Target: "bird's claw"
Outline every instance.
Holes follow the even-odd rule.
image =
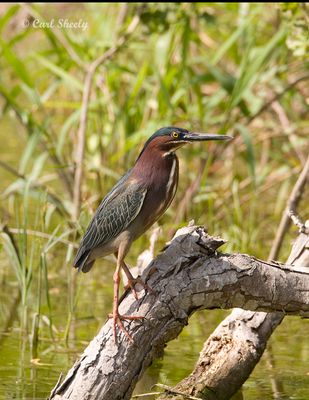
[[[116,345],[117,343],[117,336],[116,325],[123,332],[129,341],[130,341],[133,345],[134,341],[132,337],[125,328],[122,322],[122,320],[137,320],[146,318],[143,316],[141,316],[121,315],[117,312],[116,312],[112,314],[108,314],[108,318],[112,318],[113,320],[113,331],[114,341]]]
[[[136,284],[140,284],[144,289],[146,291],[152,294],[153,294],[156,292],[139,277],[136,278],[132,278],[128,279],[128,282],[125,288],[126,289],[130,288],[136,300],[138,300],[138,296],[135,287]]]

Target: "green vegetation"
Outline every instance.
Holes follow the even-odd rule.
[[[87,276],[79,277],[71,268],[75,245],[102,197],[132,164],[147,137],[159,127],[174,124],[194,130],[233,135],[235,140],[225,145],[215,143],[191,146],[180,151],[181,167],[180,185],[173,205],[160,222],[163,232],[156,247],[158,251],[178,227],[192,219],[228,240],[225,250],[245,252],[267,259],[287,198],[308,154],[308,30],[309,12],[307,3],[264,4],[184,3],[83,4],[0,5],[0,135],[1,143],[0,174],[1,202],[0,283],[1,287],[0,344],[10,332],[18,332],[21,346],[17,353],[30,355],[25,361],[20,358],[20,380],[29,379],[23,365],[43,364],[47,356],[54,352],[53,370],[45,387],[31,390],[21,385],[15,395],[20,399],[28,393],[47,394],[61,368],[65,370],[72,359],[58,356],[62,352],[75,352],[83,348],[83,340],[89,340],[110,309],[112,261],[104,261]],[[195,317],[189,329],[200,338],[190,348],[196,354],[207,330],[199,327],[199,317]],[[132,266],[148,242],[145,236],[133,245],[128,261]],[[83,96],[90,80],[90,91],[87,106],[86,128],[80,125]],[[284,260],[289,253],[291,239],[297,234],[295,228],[285,239],[279,259]],[[301,354],[305,347],[305,334],[295,342],[295,353]],[[304,201],[300,210],[304,217],[308,216],[308,202]],[[80,23],[76,28],[68,28],[64,21]],[[223,314],[219,314],[213,318],[213,328]],[[76,171],[79,167],[83,177],[80,183]],[[252,399],[258,396],[248,390]],[[0,388],[0,396],[7,392]],[[31,383],[37,380],[31,374]],[[10,357],[0,352],[0,357]]]

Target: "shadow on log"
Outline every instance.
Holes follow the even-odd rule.
[[[143,278],[156,292],[152,294],[140,295],[140,300],[136,301],[131,293],[126,293],[120,305],[120,312],[124,314],[140,315],[146,318],[142,321],[129,321],[127,326],[135,344],[131,344],[119,333],[119,346],[114,345],[111,321],[107,321],[98,334],[92,341],[61,383],[59,382],[51,393],[50,399],[81,399],[122,400],[129,399],[138,380],[167,342],[178,336],[192,313],[200,309],[233,308],[238,307],[246,310],[271,312],[279,311],[287,315],[301,315],[309,311],[309,271],[301,268],[295,269],[286,265],[265,262],[243,254],[223,254],[216,251],[224,242],[222,239],[209,236],[202,227],[188,227],[179,230],[170,245],[145,270]]]

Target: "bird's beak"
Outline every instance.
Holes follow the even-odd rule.
[[[233,137],[225,135],[213,134],[203,133],[193,132],[189,132],[185,134],[184,135],[183,139],[188,142],[198,141],[202,141],[221,140],[229,140],[233,139]]]

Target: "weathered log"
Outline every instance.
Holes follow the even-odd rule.
[[[171,388],[171,392],[167,392],[161,395],[157,400],[182,400],[185,398],[174,393],[178,392],[196,397],[206,400],[215,400],[228,399],[239,390],[242,385],[247,379],[263,353],[268,339],[273,331],[282,320],[282,313],[270,313],[245,311],[241,309],[234,309],[232,313],[220,323],[204,344],[197,363],[192,373],[178,383],[175,387]]]
[[[195,368],[191,373],[168,392],[161,395],[157,400],[179,400],[184,398],[174,393],[179,392],[206,400],[222,400],[231,398],[241,387],[248,378],[265,350],[268,339],[284,318],[284,313],[275,313],[253,312],[235,308],[232,313],[221,322],[204,344]],[[287,263],[297,267],[309,268],[309,235],[301,232],[294,244],[289,257]],[[309,220],[306,225],[309,229]]]
[[[119,333],[119,345],[114,345],[111,321],[107,321],[98,334],[92,341],[61,383],[56,386],[49,399],[81,399],[122,400],[129,399],[137,381],[166,343],[179,335],[192,313],[200,309],[231,308],[239,307],[253,311],[258,310],[270,312],[279,311],[289,315],[301,315],[309,310],[309,275],[308,271],[274,263],[268,263],[243,254],[225,254],[217,253],[216,249],[224,243],[223,239],[211,237],[201,227],[189,227],[179,231],[177,236],[162,254],[157,257],[144,272],[143,277],[156,292],[147,294],[136,301],[131,293],[127,293],[120,305],[120,312],[124,314],[141,315],[146,319],[127,322],[127,326],[135,344],[131,344]]]

